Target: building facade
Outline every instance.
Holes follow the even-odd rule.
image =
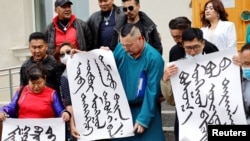
[[[48,23],[50,23],[55,15],[54,10],[54,0],[14,0],[16,1],[1,0],[0,19],[1,19],[0,26],[0,53],[1,51],[0,69],[21,65],[24,60],[30,55],[28,48],[28,40],[29,34],[35,31],[43,31]],[[169,33],[168,24],[169,20],[177,16],[188,16],[191,20],[191,13],[192,11],[189,7],[191,0],[177,0],[171,1],[167,0],[156,0],[152,1],[148,0],[141,0],[141,10],[147,13],[153,20],[157,25],[162,38],[162,43],[164,48],[163,53],[163,57],[167,62],[169,48],[173,46],[174,43]],[[86,21],[89,16],[95,11],[99,10],[98,0],[72,0],[73,4],[72,6],[73,10],[73,13],[77,15],[77,17],[82,19]],[[121,6],[121,0],[114,0],[116,5]]]

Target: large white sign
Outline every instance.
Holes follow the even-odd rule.
[[[101,49],[97,49],[89,52],[83,52],[75,54],[72,59],[69,60],[67,66],[67,70],[70,88],[71,97],[75,120],[77,128],[80,134],[80,140],[93,140],[109,138],[115,138],[120,137],[133,136],[133,128],[132,117],[128,103],[117,68],[115,62],[112,52]]]
[[[1,141],[64,141],[66,137],[65,132],[65,122],[61,119],[63,118],[51,118],[33,119],[35,118],[29,119],[21,119],[7,118],[3,123],[2,137]]]
[[[173,90],[179,122],[179,137],[180,141],[203,141],[207,140],[207,125],[212,124],[218,125],[216,124],[222,125],[247,124],[244,111],[242,96],[241,82],[240,75],[240,69],[238,65],[233,64],[232,60],[233,55],[237,54],[236,49],[232,49],[214,53],[205,55],[197,58],[192,59],[188,59],[172,62],[178,66],[178,74],[171,78],[171,83]]]

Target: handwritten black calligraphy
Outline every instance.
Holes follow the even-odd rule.
[[[225,76],[222,77],[222,79],[218,79],[222,72],[227,70],[232,63],[230,58],[225,57],[217,63],[210,61],[206,64],[200,64],[196,63],[194,68],[189,72],[181,71],[178,78],[180,83],[183,87],[182,92],[182,97],[183,103],[180,107],[182,112],[186,115],[184,120],[180,123],[183,125],[187,124],[188,121],[194,116],[199,116],[201,120],[199,127],[200,130],[203,135],[200,141],[207,141],[207,125],[212,124],[234,124],[233,116],[237,112],[238,106],[232,107],[230,103],[232,103],[229,98],[229,93],[228,89],[231,83],[229,79]],[[226,112],[227,118],[226,120],[221,118],[215,107],[220,107],[224,108]],[[219,86],[214,84],[213,82],[208,80],[213,78],[217,78],[216,81],[221,82]],[[200,115],[194,115],[194,111],[200,111]],[[215,100],[215,95],[216,95],[220,95],[220,100],[217,96]],[[219,90],[220,93],[216,92]]]
[[[82,123],[84,129],[83,136],[90,136],[94,131],[99,130],[106,131],[108,136],[111,138],[118,134],[123,134],[123,130],[124,124],[121,122],[131,119],[122,114],[120,103],[120,95],[117,91],[117,81],[113,76],[112,70],[114,71],[112,67],[105,60],[104,56],[100,55],[96,58],[82,60],[77,63],[75,76],[74,77],[74,84],[76,85],[76,89],[74,91],[74,95],[81,95],[81,102],[83,111],[83,115],[84,123]]]
[[[49,126],[47,130],[44,130],[44,127],[36,126],[31,127],[27,125],[26,124],[23,128],[18,126],[12,131],[8,133],[8,137],[2,140],[5,141],[42,141],[41,136],[43,132],[45,136],[46,137],[42,139],[46,139],[48,141],[56,141],[56,136],[53,132],[52,128]]]

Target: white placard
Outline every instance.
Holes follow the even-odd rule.
[[[243,105],[241,84],[240,73],[240,69],[238,65],[233,64],[232,60],[233,55],[237,54],[236,49],[232,47],[232,49],[205,55],[197,58],[192,59],[188,59],[172,62],[178,66],[178,74],[171,78],[171,85],[173,89],[177,112],[179,120],[179,137],[180,141],[184,140],[197,141],[205,141],[207,138],[207,125],[210,124],[215,125],[220,124],[220,125],[224,124],[228,125],[237,124],[247,124]]]
[[[36,118],[28,119],[23,119],[7,118],[3,123],[2,137],[1,141],[20,141],[24,140],[31,141],[64,141],[66,137],[65,132],[65,122],[61,119],[63,118],[48,118],[34,119]]]
[[[133,128],[132,117],[128,103],[117,68],[115,62],[112,52],[101,49],[97,49],[89,52],[83,52],[75,54],[72,59],[69,60],[67,66],[67,70],[70,88],[73,109],[75,118],[76,126],[80,134],[80,141],[101,139],[110,138],[117,138],[122,137],[133,136]]]

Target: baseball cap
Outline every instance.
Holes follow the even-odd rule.
[[[55,3],[55,7],[59,6],[63,6],[64,4],[68,3],[72,5],[73,3],[69,0],[56,0]]]

